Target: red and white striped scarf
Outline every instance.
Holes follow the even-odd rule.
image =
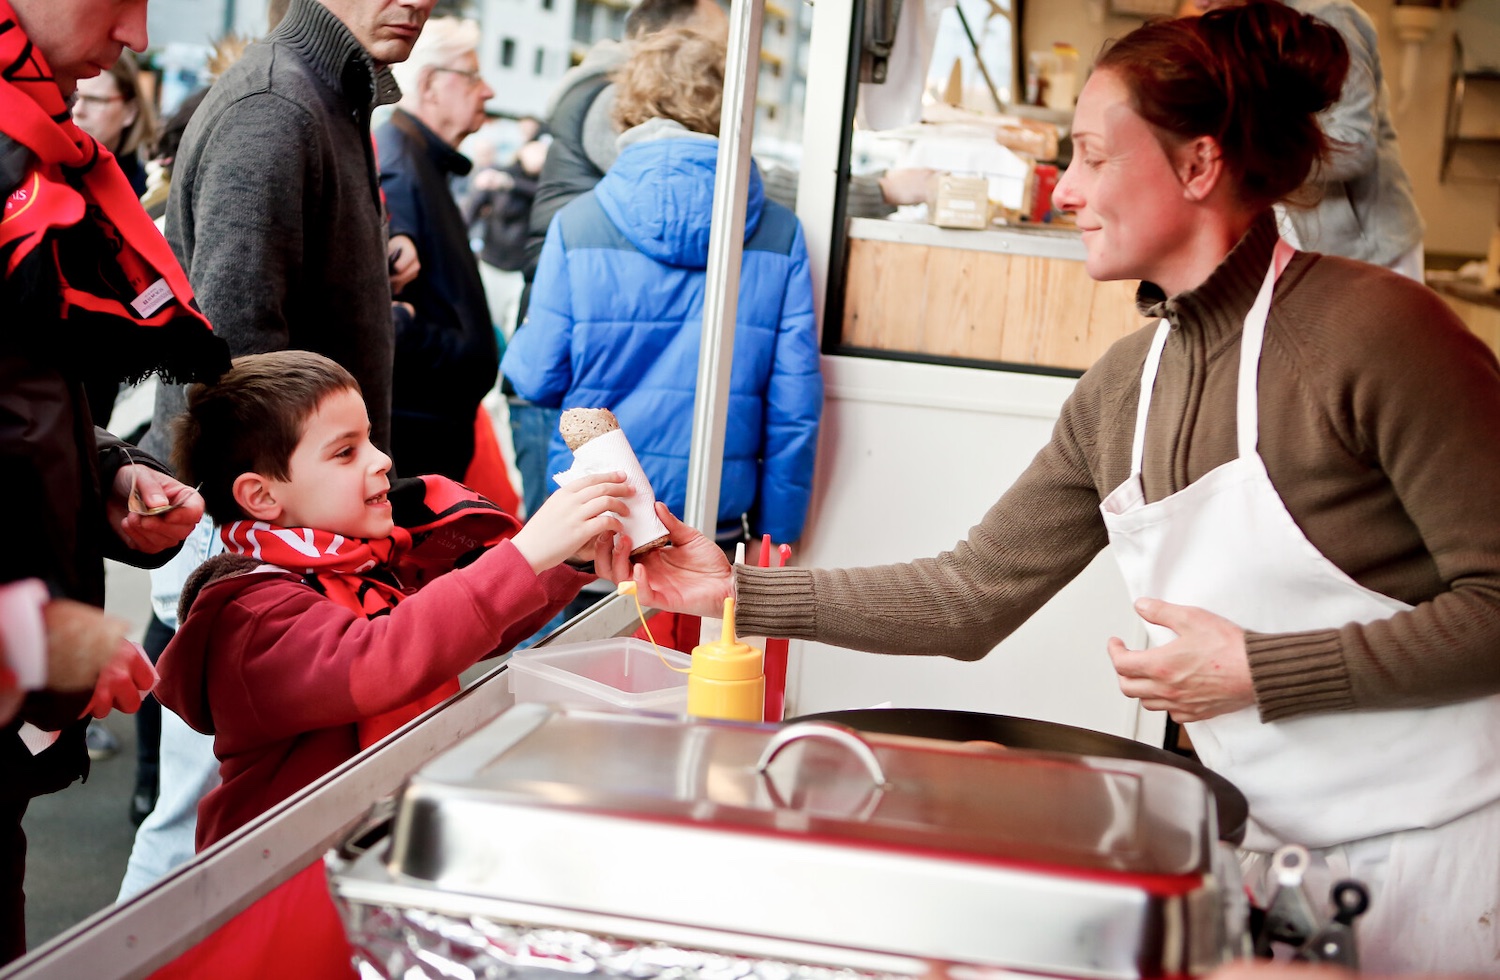
[[[302,575],[311,586],[332,601],[368,619],[385,614],[428,579],[471,562],[478,553],[515,533],[521,523],[488,500],[444,476],[429,476],[395,481],[388,495],[397,525],[388,538],[357,539],[318,529],[282,527],[259,521],[238,521],[220,528],[227,552],[246,555]],[[368,746],[460,689],[456,678],[402,708],[360,723],[360,747]]]

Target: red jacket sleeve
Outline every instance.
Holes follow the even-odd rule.
[[[590,577],[561,566],[538,577],[510,542],[504,541],[466,568],[444,574],[384,614],[367,619],[328,600],[307,584],[270,573],[259,583],[252,574],[212,585],[196,600],[194,612],[214,588],[238,588],[231,601],[203,611],[213,617],[204,638],[204,683],[198,687],[210,704],[199,705],[217,731],[236,742],[234,729],[255,731],[255,741],[270,741],[313,730],[351,724],[404,705],[497,650],[506,649],[533,633],[570,600]],[[163,698],[195,725],[192,685],[175,685]]]

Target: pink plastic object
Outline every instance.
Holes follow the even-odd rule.
[[[788,663],[788,640],[784,638],[767,638],[764,654],[763,670],[766,684],[764,720],[770,722],[778,722],[783,719],[785,704],[785,688]],[[761,564],[769,568],[771,561],[771,538],[767,535],[762,538]],[[781,544],[777,550],[777,567],[784,566],[790,562],[791,552],[789,544]]]

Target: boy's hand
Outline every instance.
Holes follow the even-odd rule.
[[[733,578],[732,567],[720,548],[698,531],[676,519],[665,505],[657,501],[656,513],[668,530],[672,547],[647,551],[632,568],[630,557],[632,543],[623,536],[608,544],[602,543],[595,555],[596,570],[601,577],[617,582],[634,578],[640,602],[644,605],[675,612],[717,618],[723,614],[723,600],[732,594]]]
[[[153,555],[181,543],[195,527],[205,511],[203,499],[196,489],[150,467],[132,463],[122,467],[116,473],[106,507],[109,523],[123,542],[132,550]],[[138,509],[163,512],[152,514],[133,512],[130,502],[133,491],[138,499]]]
[[[620,529],[619,517],[629,509],[622,500],[633,492],[619,472],[587,476],[555,491],[513,538],[513,544],[538,574],[591,546],[602,536],[611,535]]]

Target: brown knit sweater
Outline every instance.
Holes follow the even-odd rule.
[[[1324,711],[1429,706],[1500,692],[1500,365],[1433,292],[1379,267],[1302,252],[1291,261],[1275,288],[1260,368],[1260,454],[1292,517],[1319,550],[1360,584],[1417,607],[1376,623],[1300,633],[1247,635],[1247,646],[1261,717],[1266,720]],[[1277,233],[1268,212],[1201,286],[1170,299],[1146,282],[1137,297],[1150,326],[1116,343],[1080,380],[1064,406],[1050,443],[961,543],[937,558],[863,569],[739,569],[737,620],[745,633],[798,637],[875,652],[981,658],[1084,568],[1108,540],[1097,507],[1127,476],[1141,368],[1158,317],[1172,320],[1147,426],[1143,480],[1148,501],[1174,493],[1235,456],[1235,391],[1242,322],[1268,266]]]

